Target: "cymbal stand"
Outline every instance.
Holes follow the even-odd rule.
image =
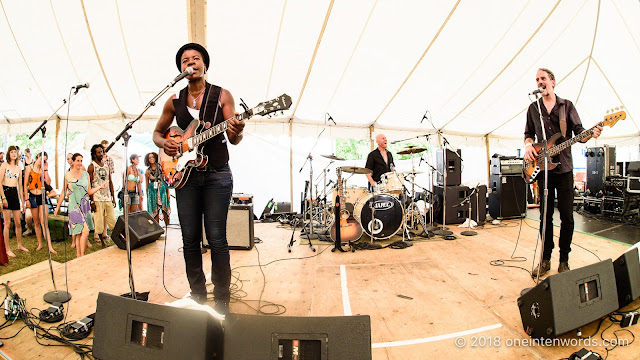
[[[373,244],[374,240],[376,240],[375,235],[377,230],[376,225],[376,220],[375,215],[376,211],[375,206],[376,201],[376,197],[379,193],[376,187],[374,187],[373,190],[373,194],[371,202],[369,205],[371,212],[371,220],[369,224],[369,228],[371,235],[371,243]],[[336,221],[338,221],[337,218]]]
[[[323,179],[323,200],[324,198],[322,209],[322,219],[323,225],[325,229],[328,229],[328,225],[327,222],[328,218],[327,207],[327,187],[326,174],[330,171],[329,167],[333,164],[334,160],[331,160],[328,165],[324,168],[321,175]],[[319,180],[320,176],[318,176],[315,180]],[[318,192],[316,189],[316,194],[318,194]]]
[[[430,167],[429,175],[430,173],[429,180],[429,188],[431,189],[429,192],[429,209],[430,217],[429,225],[425,231],[426,232],[432,232],[438,229],[438,227],[434,225],[434,214],[435,210],[434,203],[434,186],[435,186],[433,178],[434,178],[434,172],[441,173],[427,161],[425,159],[425,163]],[[426,207],[425,210],[426,212]]]

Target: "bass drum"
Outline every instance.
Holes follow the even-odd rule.
[[[376,239],[386,239],[391,237],[397,233],[402,227],[405,215],[403,206],[397,198],[388,194],[381,194],[375,195],[375,203],[374,200],[374,194],[368,194],[356,202],[354,209],[354,215],[363,228],[367,235],[372,236],[372,232]],[[372,203],[375,204],[375,221],[372,229],[372,212],[371,207]]]

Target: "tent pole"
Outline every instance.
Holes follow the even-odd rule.
[[[56,188],[58,188],[59,182],[59,164],[58,157],[59,155],[58,146],[55,146],[54,149],[55,154],[54,154],[55,176],[56,184]],[[61,120],[60,116],[56,116],[55,140],[55,145],[59,144],[59,136],[61,125]]]
[[[375,132],[375,127],[374,125],[370,125],[369,128],[369,134],[370,148],[372,152],[375,148],[375,142],[373,136],[374,130]]]
[[[207,0],[187,0],[187,17],[188,37],[189,41],[201,44],[206,48],[207,41],[206,36],[206,28]]]
[[[291,208],[293,209],[294,204],[293,197],[293,161],[292,140],[292,130],[293,116],[289,121],[289,130],[290,152],[290,198]]]
[[[487,185],[489,182],[491,172],[491,168],[490,161],[491,160],[490,155],[490,149],[489,134],[488,134],[486,135],[485,136],[485,143],[486,153],[487,173]]]

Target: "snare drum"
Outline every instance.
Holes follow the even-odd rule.
[[[396,172],[389,172],[382,174],[381,179],[383,186],[385,192],[393,194],[402,194],[404,187],[404,179],[401,175]]]
[[[405,215],[403,206],[397,198],[388,194],[381,194],[375,195],[375,203],[373,194],[369,194],[358,200],[354,208],[354,214],[356,219],[362,226],[364,230],[369,236],[374,235],[376,239],[386,239],[391,237],[397,233],[402,227]],[[374,203],[375,209],[375,220],[372,227],[372,215],[371,204]]]

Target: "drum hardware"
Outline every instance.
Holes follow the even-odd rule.
[[[399,151],[398,154],[406,155],[409,154],[416,154],[421,153],[427,150],[426,148],[408,148],[405,150]]]
[[[305,202],[305,207],[304,211],[303,220],[309,215],[309,219],[308,228],[305,234],[305,229],[306,227],[304,221],[302,226],[301,237],[307,236],[306,237],[308,241],[308,245],[314,253],[316,251],[315,247],[311,244],[311,239],[318,239],[318,236],[315,232],[313,223],[314,215],[313,185],[313,158],[310,152],[305,162],[299,172],[301,172],[306,164],[307,160],[309,163],[309,204],[307,207],[306,194],[307,188],[305,185],[305,192],[304,196]],[[288,252],[291,252],[293,241],[292,239],[288,246]]]
[[[353,166],[343,166],[342,168],[341,166],[342,172],[344,172],[356,174],[371,174],[372,172],[372,170],[366,168]]]
[[[340,161],[344,161],[346,159],[338,157],[332,154],[330,155],[320,155],[323,157],[334,160]]]

